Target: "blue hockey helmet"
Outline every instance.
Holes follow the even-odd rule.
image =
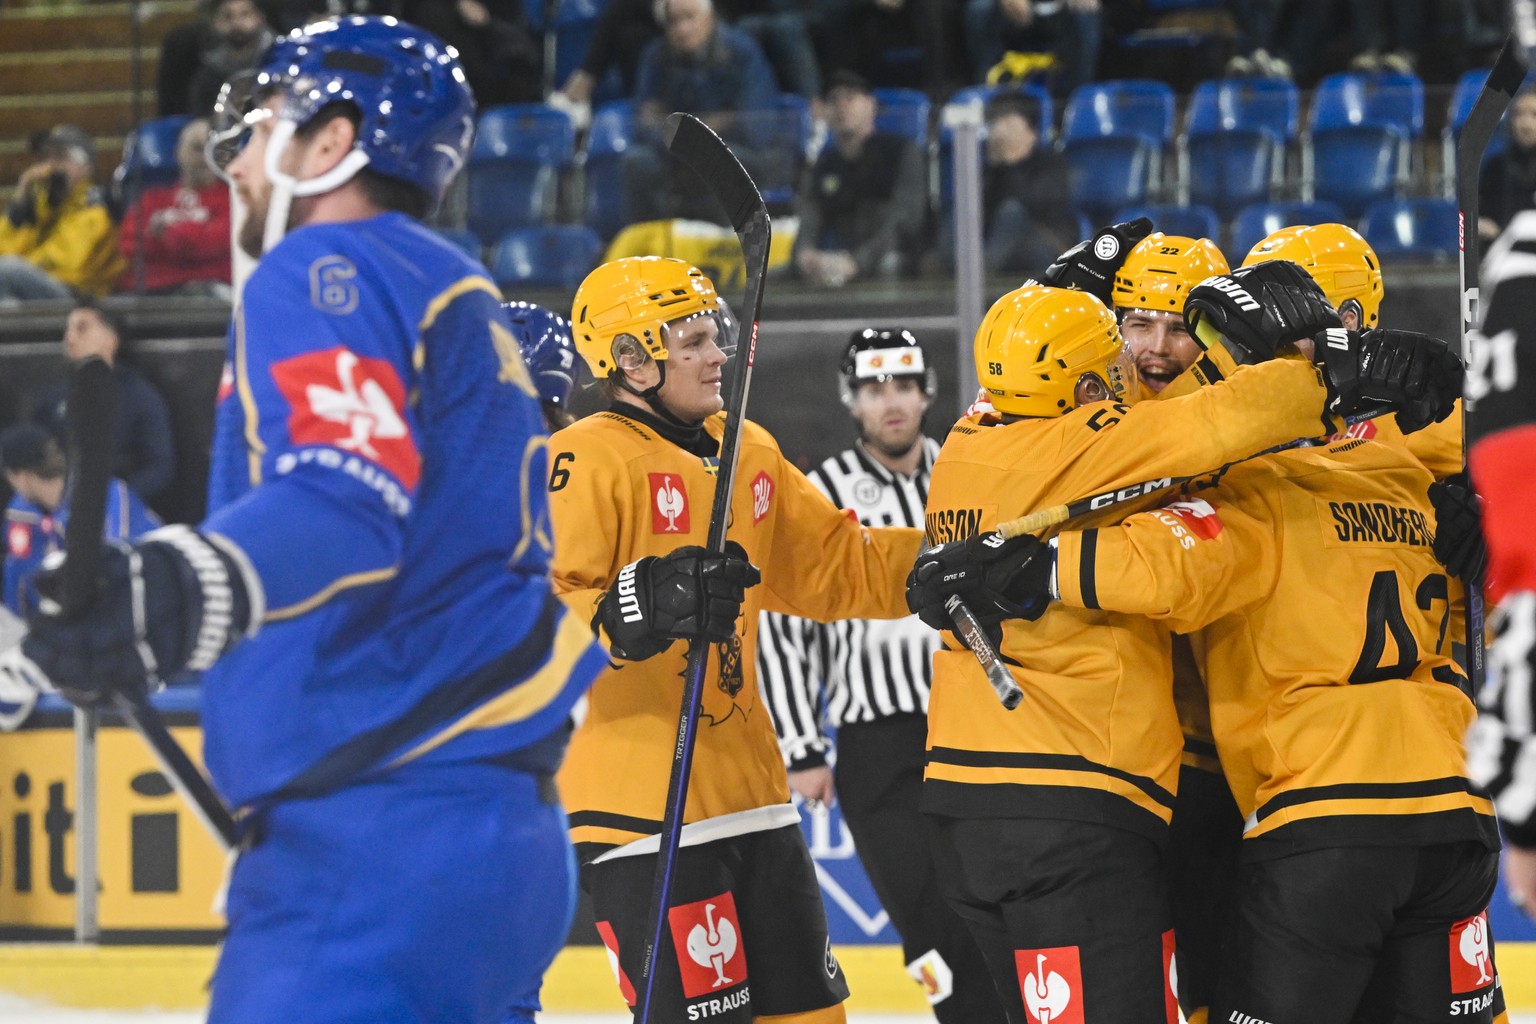
[[[313,22],[274,42],[255,71],[226,83],[215,110],[215,133],[207,147],[212,164],[222,174],[257,118],[277,117],[266,155],[266,173],[274,188],[274,213],[283,217],[283,225],[269,224],[268,249],[284,232],[290,197],[317,194],[339,187],[366,166],[378,174],[417,186],[436,204],[464,163],[473,136],[475,103],[456,52],[431,34],[391,17],[350,16]],[[298,182],[280,169],[280,154],[295,131],[333,103],[350,103],[360,115],[355,146],[336,167],[318,178]],[[280,100],[274,112],[262,107],[275,97]]]
[[[542,401],[565,409],[575,382],[576,351],[569,323],[564,318],[537,304],[519,301],[503,304],[512,323],[513,332]]]

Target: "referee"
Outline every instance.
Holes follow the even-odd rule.
[[[866,871],[903,944],[907,970],[924,989],[941,1024],[1001,1024],[1006,1018],[984,963],[965,926],[943,900],[928,844],[925,819],[917,810],[925,760],[931,657],[940,637],[913,617],[892,621],[846,620],[826,624],[764,611],[759,628],[758,672],[786,759],[790,787],[811,806],[830,805],[837,797]],[[867,329],[853,334],[840,368],[840,396],[859,428],[859,441],[807,474],[838,507],[849,509],[865,525],[922,527],[930,470],[940,445],[922,434],[923,420],[935,393],[935,376],[916,337],[902,329]],[[837,731],[836,779],[827,726]]]

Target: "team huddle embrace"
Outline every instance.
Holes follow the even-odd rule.
[[[804,473],[743,410],[762,289],[748,295],[749,335],[702,271],[678,260],[635,256],[598,266],[577,289],[570,318],[503,298],[481,264],[420,224],[464,163],[475,105],[452,49],[392,18],[348,17],[311,25],[275,43],[254,77],[227,87],[208,156],[244,200],[238,243],[258,262],[236,308],[217,416],[208,518],[102,546],[71,542],[63,564],[28,579],[27,637],[0,657],[0,693],[53,687],[80,706],[139,706],[167,680],[201,674],[205,765],[230,817],[229,932],[210,991],[215,1024],[413,1021],[532,1024],[544,974],[568,936],[578,885],[588,893],[621,997],[647,1022],[838,1024],[848,997],[795,803],[840,804],[913,976],[946,1024],[1364,1024],[1503,1019],[1488,907],[1499,873],[1500,802],[1515,898],[1536,894],[1536,748],[1531,742],[1536,556],[1522,512],[1533,502],[1532,344],[1516,345],[1536,288],[1527,269],[1536,213],[1517,218],[1490,260],[1490,313],[1470,370],[1443,340],[1380,323],[1384,281],[1374,252],[1343,224],[1287,227],[1259,243],[1234,271],[1213,241],[1165,235],[1145,220],[1106,227],[992,305],[974,339],[977,399],[939,443],[925,436],[938,376],[919,338],[897,326],[855,331],[841,359],[839,395],[857,433],[851,447]],[[750,179],[730,208],[751,266],[769,250]],[[607,407],[579,420],[567,408],[580,361]],[[1490,681],[1477,691],[1483,591],[1495,602]],[[1476,398],[1470,483],[1463,448],[1463,395]],[[713,139],[701,123],[671,120],[669,142]]]

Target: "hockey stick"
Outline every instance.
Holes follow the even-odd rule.
[[[111,480],[112,441],[116,428],[116,384],[111,367],[94,357],[83,362],[73,373],[68,404],[70,491],[70,516],[65,527],[65,558],[61,573],[62,606],[67,616],[85,608],[95,596],[102,549],[107,495]],[[150,704],[115,691],[112,696],[115,708],[148,745],[163,773],[215,838],[228,850],[238,842],[237,826],[229,810]]]
[[[1461,309],[1460,354],[1465,365],[1468,361],[1468,334],[1480,325],[1479,301],[1480,249],[1478,229],[1479,213],[1479,183],[1482,159],[1499,122],[1527,73],[1518,55],[1518,48],[1513,33],[1505,42],[1461,130],[1456,147],[1457,194],[1460,228],[1460,281]],[[1468,682],[1472,695],[1480,694],[1485,674],[1484,628],[1485,607],[1481,590],[1475,585],[1465,587],[1467,607],[1466,650]],[[1469,404],[1464,397],[1462,425],[1462,473],[1467,475]]]
[[[746,273],[746,292],[743,313],[751,322],[745,357],[731,378],[725,398],[725,423],[706,545],[711,552],[724,552],[741,436],[756,345],[771,237],[771,225],[766,206],[754,181],[723,141],[701,121],[687,113],[672,113],[666,120],[663,132],[668,151],[683,161],[707,184],[727,214],[743,249]],[[654,1018],[655,966],[667,926],[667,914],[680,844],[687,792],[710,644],[695,640],[689,643],[684,689],[657,857],[636,1017],[637,1024],[649,1024]]]

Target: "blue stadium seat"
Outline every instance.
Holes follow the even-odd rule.
[[[1113,136],[1098,138],[1082,138],[1066,143],[1063,152],[1071,168],[1071,184],[1074,207],[1087,215],[1096,224],[1108,224],[1114,211],[1127,206],[1143,203],[1147,196],[1150,170],[1154,158],[1152,145],[1144,138],[1136,136]]]
[[[1458,209],[1453,201],[1437,198],[1412,198],[1381,201],[1370,205],[1361,221],[1361,234],[1382,258],[1447,259],[1456,257],[1460,248],[1460,222]]]
[[[622,165],[622,156],[633,142],[635,127],[634,103],[625,100],[606,104],[596,110],[592,120],[586,146],[584,169],[584,222],[605,238],[611,238],[630,222],[626,209]]]
[[[541,104],[509,104],[482,111],[468,162],[468,225],[488,245],[511,229],[543,223],[554,209],[561,173],[571,166],[574,156],[575,130],[567,114]]]
[[[1400,128],[1390,124],[1361,125],[1315,131],[1310,138],[1310,159],[1312,194],[1316,199],[1336,203],[1351,219],[1360,216],[1369,204],[1379,199],[1395,197],[1407,175],[1405,156],[1408,140]]]
[[[1186,134],[1190,136],[1207,135],[1221,132],[1267,130],[1282,142],[1288,142],[1298,137],[1300,98],[1296,85],[1288,81],[1252,78],[1228,78],[1200,83],[1191,94],[1186,121]]]
[[[1212,206],[1224,216],[1231,216],[1239,207],[1269,199],[1283,165],[1284,144],[1267,128],[1231,130],[1190,136],[1183,141],[1180,157],[1184,168],[1181,178],[1187,198],[1193,202]]]
[[[810,100],[797,94],[785,92],[777,95],[772,116],[775,121],[762,132],[753,134],[757,137],[779,140],[774,149],[779,152],[793,154],[784,166],[791,172],[785,176],[771,175],[779,180],[765,179],[759,182],[763,199],[767,204],[786,207],[794,201],[795,187],[805,163],[813,128]]]
[[[1168,234],[1197,238],[1208,238],[1220,243],[1221,221],[1215,210],[1203,205],[1144,205],[1125,208],[1115,213],[1114,222],[1120,222],[1145,217],[1151,219],[1155,230]]]
[[[517,286],[575,289],[596,264],[603,250],[603,242],[593,230],[581,225],[552,225],[511,231],[496,244],[491,261],[492,276],[504,290]]]
[[[877,103],[876,130],[906,135],[919,145],[926,152],[929,136],[928,130],[930,110],[930,103],[926,95],[919,90],[900,88],[877,88],[872,91]]]
[[[558,87],[583,61],[597,21],[609,0],[560,0],[553,4],[554,12],[551,21],[555,36],[555,82]],[[551,5],[547,0],[523,0],[524,13],[530,27],[536,33],[546,32],[545,15]]]
[[[1336,204],[1325,202],[1290,202],[1278,201],[1251,205],[1241,209],[1233,220],[1229,252],[1234,265],[1240,264],[1252,247],[1273,232],[1289,226],[1340,222],[1344,220],[1342,212]]]
[[[1316,86],[1308,124],[1313,132],[1355,126],[1388,124],[1397,126],[1409,139],[1422,136],[1424,123],[1424,93],[1422,80],[1411,74],[1381,71],[1377,72],[1345,72],[1327,76]]]
[[[1173,141],[1175,126],[1175,98],[1172,88],[1163,82],[1147,80],[1126,80],[1095,83],[1082,86],[1072,93],[1065,111],[1062,132],[1064,141],[1070,143],[1083,139],[1122,136],[1136,136],[1144,139],[1156,150]]]
[[[191,119],[189,115],[177,115],[144,121],[125,137],[122,159],[112,176],[112,190],[125,206],[137,197],[129,191],[141,188],[174,183],[179,179],[179,168],[176,153],[180,133]]]

